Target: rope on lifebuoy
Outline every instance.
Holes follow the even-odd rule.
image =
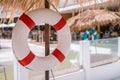
[[[98,39],[98,35],[96,30],[88,29],[90,30],[88,30],[83,34],[83,38],[84,40],[88,40],[90,35],[93,37],[91,38],[95,40]]]
[[[70,30],[67,24],[66,25],[66,20],[58,13],[52,10],[48,9],[38,9],[33,11],[32,11],[26,14],[25,13],[23,14],[22,15],[17,22],[14,29],[13,28],[12,39],[12,44],[14,53],[18,61],[21,65],[31,69],[34,70],[49,70],[53,68],[55,66],[61,63],[65,58],[69,51],[71,42],[71,37]],[[58,43],[57,47],[50,55],[43,57],[39,57],[34,54],[29,48],[27,42],[28,35],[32,28],[36,25],[40,25],[42,23],[47,23],[54,26],[55,29],[57,33],[58,37]]]

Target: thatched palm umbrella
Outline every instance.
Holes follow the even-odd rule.
[[[5,19],[1,19],[2,21],[0,22],[5,22],[8,14],[8,10],[10,14],[9,24],[10,23],[13,21],[15,14],[15,13],[19,13],[20,16],[23,12],[25,12],[39,8],[44,8],[45,6],[44,7],[45,0],[0,0],[0,8],[2,9],[1,14],[3,14],[3,18]],[[59,8],[61,3],[65,6],[69,4],[67,3],[70,3],[70,0],[47,0],[57,8]],[[71,4],[80,4],[81,5],[85,2],[91,3],[89,2],[91,1],[93,2],[94,1],[95,5],[95,9],[97,6],[97,0],[77,0],[72,0],[73,3]],[[115,1],[110,0],[108,0],[108,4],[106,5],[113,3]],[[118,1],[119,4],[120,1],[118,0],[114,0],[117,1]],[[104,0],[101,0],[102,3]],[[104,8],[104,5],[103,6]]]
[[[115,14],[115,12],[108,11],[104,11],[104,10],[99,13],[101,14],[96,15],[95,18],[96,22],[101,25],[105,25],[109,23],[113,23],[113,24],[119,20],[120,20],[120,17]]]
[[[90,10],[86,10],[88,11],[85,11],[69,19],[68,18],[68,22],[67,20],[69,27],[70,25],[71,31],[80,31],[85,29],[86,28],[90,27],[91,25],[95,23],[94,17],[95,19],[96,14],[93,9],[92,11]],[[86,27],[87,25],[88,27]]]
[[[120,20],[120,17],[115,14],[114,12],[103,10],[89,10],[85,11],[81,13],[76,16],[75,15],[75,19],[74,17],[71,18],[73,19],[68,19],[68,23],[71,29],[71,31],[80,31],[95,27],[99,25],[105,25],[111,23],[113,24],[119,20]],[[69,23],[70,21],[71,20],[71,23]]]

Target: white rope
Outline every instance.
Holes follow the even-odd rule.
[[[55,80],[55,78],[52,70],[51,68],[51,72],[53,79],[54,80]]]
[[[57,12],[60,14],[60,13],[54,5],[55,4],[53,4],[48,0],[47,0],[50,5],[52,5],[52,6],[56,11]]]

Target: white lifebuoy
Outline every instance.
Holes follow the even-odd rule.
[[[53,68],[55,66],[61,63],[65,58],[69,51],[71,42],[71,37],[70,30],[66,23],[66,20],[58,13],[52,10],[48,9],[38,9],[33,11],[32,11],[26,14],[24,13],[19,19],[16,24],[14,30],[13,28],[12,39],[12,44],[14,53],[18,61],[21,65],[31,69],[34,70],[49,70]],[[36,25],[40,25],[40,23],[47,23],[54,26],[54,27],[57,32],[58,39],[58,43],[57,47],[50,55],[43,57],[39,57],[34,54],[29,48],[27,42],[28,36],[31,29]]]
[[[83,35],[83,39],[86,40],[88,40],[90,35],[92,36],[92,40],[94,40],[98,39],[98,34],[96,30],[88,29]]]

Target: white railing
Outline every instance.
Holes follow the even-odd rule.
[[[120,55],[120,37],[112,39],[112,38],[104,40],[105,39],[93,41],[80,41],[72,42],[71,46],[71,50],[70,53],[64,62],[59,66],[57,66],[54,70],[53,68],[53,73],[55,77],[55,80],[109,80],[115,77],[120,76],[120,71],[119,66],[120,68],[120,63],[118,59],[119,59]],[[30,70],[19,65],[17,61],[14,59],[13,58],[14,64],[14,80],[45,80],[39,77],[41,74],[33,76],[30,76]],[[50,73],[50,80],[52,80],[52,77]],[[38,79],[37,78],[38,76]]]

